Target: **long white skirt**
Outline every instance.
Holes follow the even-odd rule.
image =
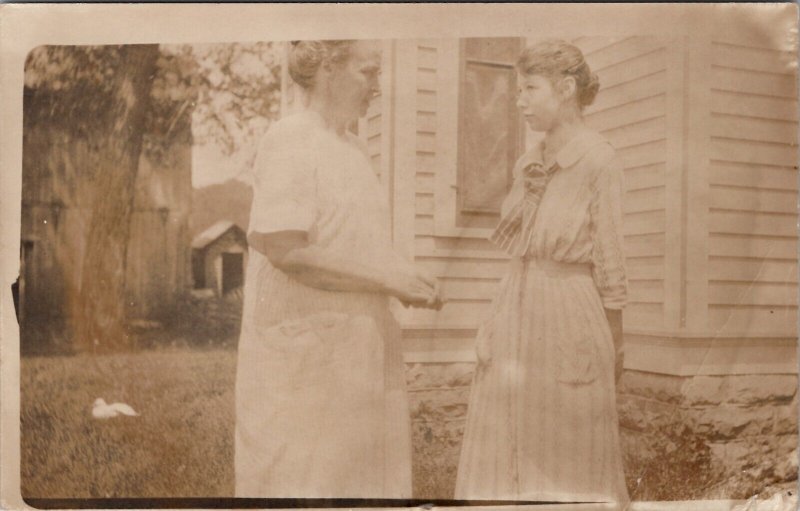
[[[605,314],[588,266],[515,258],[493,304],[491,316],[478,333],[477,344],[479,361],[471,390],[467,422],[458,471],[455,499],[498,499],[567,502],[627,502],[619,442],[615,395],[613,342]]]
[[[403,377],[403,365],[399,342],[399,329],[384,301],[362,294],[318,291],[283,282],[295,288],[284,294],[271,294],[266,316],[284,315],[287,319],[277,323],[262,320],[255,312],[245,318],[239,346],[236,388],[235,472],[237,497],[300,498],[411,498],[411,457],[409,412]]]

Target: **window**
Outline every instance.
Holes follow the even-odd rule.
[[[498,220],[502,202],[511,186],[513,166],[522,151],[524,132],[516,105],[516,74],[514,64],[523,46],[521,38],[468,38],[461,40],[459,52],[458,152],[457,175],[456,227],[492,228]]]

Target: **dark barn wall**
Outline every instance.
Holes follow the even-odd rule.
[[[63,325],[70,299],[79,290],[86,237],[90,213],[83,205],[91,200],[91,189],[85,179],[81,179],[81,170],[92,161],[87,141],[74,139],[57,129],[41,125],[34,127],[26,127],[24,135],[22,195],[22,239],[29,242],[30,253],[26,261],[24,304],[25,321],[38,324]]]
[[[131,222],[131,232],[127,260],[126,290],[128,318],[161,319],[170,315],[177,299],[189,288],[191,281],[191,257],[189,223],[191,208],[191,144],[181,144],[172,147],[164,164],[157,164],[144,157],[140,160],[139,171],[137,178],[135,204]]]
[[[77,304],[75,297],[80,289],[91,210],[87,207],[94,199],[95,191],[88,177],[95,160],[90,141],[71,135],[61,128],[40,124],[25,126],[23,142],[22,217],[22,239],[28,246],[24,279],[24,326],[49,326],[63,332],[69,308]],[[190,260],[189,217],[191,206],[191,142],[182,142],[170,148],[163,164],[155,165],[144,155],[140,158],[127,258],[126,293],[128,319],[160,319],[175,303],[177,297],[186,290],[190,282]]]

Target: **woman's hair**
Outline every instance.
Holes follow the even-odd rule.
[[[288,68],[291,78],[304,89],[309,89],[313,87],[317,72],[324,62],[337,63],[346,61],[350,53],[355,40],[305,40],[301,41],[292,41],[288,57]]]
[[[545,76],[554,81],[562,77],[571,76],[576,80],[576,97],[578,104],[581,109],[592,104],[599,89],[599,80],[596,74],[592,72],[585,60],[583,54],[579,48],[563,40],[551,39],[542,41],[523,50],[516,64],[517,70],[522,74],[529,75],[536,74]]]

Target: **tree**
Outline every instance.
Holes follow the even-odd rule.
[[[91,210],[79,290],[65,302],[75,343],[79,345],[125,345],[124,324],[125,267],[135,183],[140,155],[156,160],[164,156],[166,148],[191,130],[199,141],[216,143],[229,155],[252,145],[254,140],[279,113],[280,73],[278,48],[270,43],[235,44],[160,46],[153,45],[40,47],[31,52],[26,63],[25,130],[38,126],[57,127],[74,139],[88,141],[92,150],[80,179],[89,183]]]
[[[79,291],[65,298],[69,324],[76,346],[98,345],[100,340],[109,345],[124,345],[125,263],[136,178],[150,103],[151,79],[156,71],[158,48],[155,44],[105,47],[43,47],[32,53],[28,63],[28,85],[34,89],[26,103],[26,130],[39,123],[47,123],[49,127],[60,123],[71,138],[89,140],[92,151],[81,178],[91,182],[86,198],[90,212]]]

